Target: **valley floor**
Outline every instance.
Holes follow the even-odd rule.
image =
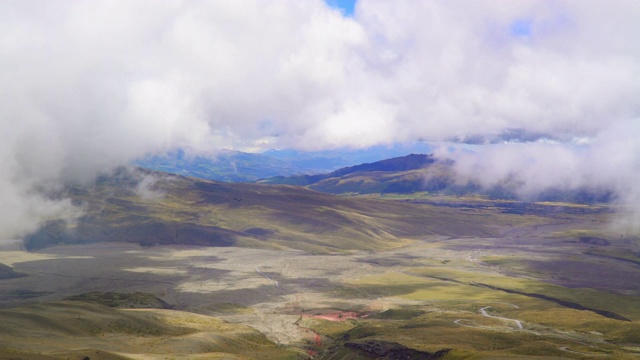
[[[126,243],[110,243],[57,246],[34,252],[21,251],[17,242],[4,242],[0,251],[0,261],[27,277],[0,280],[0,321],[29,304],[42,304],[37,317],[47,323],[46,303],[56,304],[67,297],[97,292],[148,293],[165,302],[173,310],[145,310],[160,314],[195,313],[233,325],[246,325],[267,336],[260,346],[274,345],[277,356],[332,358],[348,358],[356,346],[348,342],[381,341],[432,354],[444,349],[443,358],[508,358],[538,356],[562,358],[638,358],[640,354],[640,276],[637,240],[609,237],[607,246],[589,241],[599,230],[599,222],[584,218],[581,222],[549,220],[544,224],[505,226],[498,238],[455,238],[433,236],[414,241],[411,245],[388,251],[358,251],[337,255],[316,255],[294,250],[273,250],[227,247],[167,246],[142,247]],[[158,335],[140,333],[135,341],[112,329],[105,341],[89,330],[69,333],[50,325],[51,337],[39,332],[38,346],[33,332],[0,333],[0,349],[8,354],[32,352],[54,357],[69,355],[69,343],[85,343],[114,357],[149,359],[161,354],[152,347],[154,336],[160,336],[177,358],[212,358],[216,352],[201,345],[215,337],[210,328],[196,336],[169,332]],[[199,320],[180,325],[191,330]],[[252,358],[255,354],[237,353],[233,356]]]

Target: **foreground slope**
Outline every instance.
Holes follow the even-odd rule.
[[[100,305],[76,301],[45,303],[0,311],[0,358],[12,358],[16,359],[31,358],[112,359],[163,359],[167,356],[187,356],[194,358],[264,359],[269,358],[299,358],[301,354],[296,351],[276,346],[262,334],[247,326],[226,323],[213,317],[178,311],[154,309],[115,309]]]
[[[496,234],[496,218],[471,214],[464,217],[452,216],[456,211],[452,209],[438,209],[418,204],[384,201],[377,199],[357,199],[327,195],[299,187],[217,182],[146,171],[139,170],[132,172],[122,171],[118,174],[100,179],[95,186],[70,188],[67,195],[84,210],[84,214],[74,222],[51,220],[38,231],[26,237],[24,241],[25,247],[32,250],[56,244],[113,241],[135,242],[144,245],[179,244],[273,248],[290,248],[322,253],[358,249],[383,249],[402,245],[408,240],[435,234],[451,236],[491,236]]]

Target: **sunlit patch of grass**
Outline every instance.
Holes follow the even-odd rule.
[[[603,339],[615,343],[636,343],[640,344],[640,323],[636,322],[623,322],[616,320],[605,318],[592,312],[571,309],[559,307],[550,307],[548,308],[532,310],[527,308],[524,308],[517,312],[517,316],[522,320],[526,322],[536,323],[542,326],[546,326],[557,331],[571,332],[576,337],[580,337],[581,335],[593,337],[592,334],[601,334]]]
[[[579,339],[583,336],[590,340],[595,337],[588,332],[603,333],[603,338],[617,344],[640,344],[640,325],[637,321],[627,322],[607,318],[592,311],[571,309],[553,301],[504,292],[500,290],[480,287],[476,284],[481,283],[531,294],[542,294],[549,297],[582,305],[589,308],[613,312],[637,320],[640,315],[640,306],[636,297],[620,295],[591,289],[573,289],[544,283],[529,279],[513,278],[506,276],[442,268],[415,268],[408,273],[389,273],[379,276],[364,277],[354,283],[354,289],[362,296],[374,297],[379,296],[387,297],[391,296],[424,301],[439,308],[444,313],[432,312],[410,320],[407,329],[420,332],[424,330],[423,322],[435,325],[434,318],[449,318],[452,324],[455,319],[465,319],[464,325],[484,327],[484,331],[502,331],[510,326],[499,319],[482,318],[479,314],[479,308],[491,305],[490,313],[495,316],[521,320],[528,328],[557,335],[559,330],[577,332],[572,336]],[[521,350],[520,354],[542,354],[554,347],[543,346],[538,351],[525,345]],[[558,335],[558,339],[552,340],[558,346],[562,345],[562,336]],[[473,347],[466,350],[489,350]],[[439,325],[446,328],[450,325],[446,322]],[[375,333],[381,336],[386,332],[380,331]],[[460,331],[468,332],[471,327]],[[513,345],[515,349],[521,345]]]
[[[425,314],[425,311],[419,308],[414,306],[415,307],[407,307],[396,309],[388,309],[380,313],[372,314],[369,318],[389,320],[406,320],[414,318],[419,316]]]
[[[249,307],[248,307],[234,303],[223,302],[221,303],[213,303],[202,307],[202,310],[209,312],[220,314],[251,314],[255,312],[255,310]]]
[[[573,302],[594,309],[611,311],[632,319],[640,319],[640,304],[635,296],[622,295],[588,288],[568,288],[526,278],[518,278],[494,274],[471,271],[465,271],[441,268],[422,268],[418,269],[411,269],[411,273],[438,278],[455,280],[472,286],[479,283],[530,294],[540,294],[562,300]],[[499,297],[508,298],[523,298],[522,295],[504,293]],[[507,260],[499,260],[504,262]]]
[[[543,205],[548,206],[559,206],[563,207],[582,208],[589,208],[600,207],[602,206],[588,204],[584,204],[565,202],[556,202],[546,201],[543,201],[539,202],[535,202],[535,204]]]
[[[355,323],[351,320],[341,321],[332,321],[323,319],[307,317],[302,317],[298,323],[299,326],[301,327],[310,329],[317,333],[328,337],[333,339],[337,339],[341,337],[348,331],[356,327]]]
[[[69,349],[78,349],[79,344],[106,352],[124,354],[136,354],[135,358],[154,358],[158,354],[162,354],[162,358],[182,358],[184,353],[197,358],[216,358],[207,355],[215,353],[228,355],[222,358],[297,358],[300,354],[299,350],[276,345],[260,333],[248,326],[228,323],[213,317],[171,310],[145,309],[115,309],[100,305],[77,301],[45,303],[0,311],[0,357],[8,352],[14,353],[14,358],[24,358],[19,355],[25,352],[33,354],[43,353],[52,354],[62,358],[79,358],[79,353],[71,353]],[[97,356],[97,358],[117,358],[113,357]]]
[[[396,296],[412,300],[435,301],[452,301],[459,302],[483,300],[492,301],[513,297],[489,289],[479,288],[468,284],[451,282],[433,278],[396,272],[392,272],[379,276],[364,277],[352,283],[355,291],[361,294],[365,294],[370,297],[375,296]],[[436,272],[441,275],[443,272]]]
[[[551,239],[558,238],[570,238],[591,237],[601,237],[605,238],[611,235],[600,230],[578,229],[572,229],[558,232],[552,232],[547,234],[546,237]]]

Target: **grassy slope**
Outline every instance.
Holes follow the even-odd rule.
[[[397,298],[421,302],[421,306],[395,310],[408,316],[392,318],[383,315],[389,311],[363,319],[351,320],[351,330],[336,334],[344,325],[332,329],[327,322],[314,329],[321,333],[331,335],[340,342],[345,339],[365,341],[373,339],[396,342],[413,349],[432,352],[444,348],[455,348],[445,359],[475,359],[514,358],[535,356],[582,357],[607,355],[621,359],[633,359],[640,350],[640,304],[636,297],[585,288],[568,288],[543,282],[530,277],[517,277],[501,274],[499,269],[479,264],[449,262],[427,266],[418,266],[375,276],[364,277],[347,284],[335,294],[345,297],[361,297],[383,299]],[[612,319],[592,311],[575,309],[556,302],[481,286],[480,283],[531,294],[539,294],[590,308],[616,312],[632,320],[626,321]],[[479,310],[486,306],[491,306],[490,313],[496,316],[521,320],[525,330],[519,330],[513,322],[483,317]],[[323,358],[332,359],[334,354],[329,350]],[[564,348],[583,353],[582,355],[568,352]],[[338,347],[336,351],[343,354],[346,350]]]
[[[433,352],[448,348],[453,350],[444,359],[464,359],[533,358],[537,356],[564,358],[577,358],[607,355],[617,359],[632,359],[636,357],[637,345],[640,341],[640,325],[639,321],[627,322],[609,319],[592,312],[575,310],[544,301],[474,286],[465,282],[472,278],[481,279],[483,274],[465,273],[448,273],[453,281],[424,277],[425,273],[433,276],[431,269],[423,269],[415,274],[391,273],[384,276],[364,278],[352,284],[357,294],[380,299],[395,297],[422,302],[418,312],[410,306],[405,312],[407,317],[384,318],[385,311],[379,316],[375,315],[345,323],[307,322],[306,326],[335,340],[337,344],[323,353],[320,359],[346,358],[352,352],[339,345],[347,341],[363,341],[379,340],[398,343],[415,350]],[[556,296],[569,297],[578,296],[585,301],[600,301],[599,306],[620,306],[637,313],[637,301],[609,294],[587,294],[581,291],[573,292],[569,289],[551,289]],[[496,316],[521,320],[525,330],[519,330],[514,322],[485,317],[480,314],[480,309],[491,305],[490,313]],[[492,280],[504,284],[515,284],[519,280],[506,278]],[[606,295],[606,299],[595,300],[594,295]],[[562,348],[583,353],[576,356]],[[538,284],[540,291],[549,290],[542,284]],[[443,271],[436,271],[436,275],[443,276]],[[509,304],[518,304],[518,309]],[[401,308],[395,312],[403,313]]]
[[[40,231],[25,238],[25,245],[31,250],[59,243],[75,243],[95,241],[129,241],[148,245],[159,244],[187,244],[220,246],[285,247],[317,253],[336,252],[347,250],[370,250],[390,248],[406,244],[406,240],[435,234],[451,236],[496,236],[495,226],[509,220],[502,215],[463,213],[456,209],[435,208],[427,205],[385,201],[377,199],[361,199],[332,196],[297,187],[215,182],[155,173],[157,181],[154,186],[156,197],[146,199],[134,193],[135,181],[107,178],[92,189],[74,188],[69,193],[75,202],[83,205],[85,213],[77,223],[69,225],[60,221],[53,221]]]
[[[73,301],[45,303],[0,311],[0,358],[28,358],[36,354],[47,355],[59,358],[130,358],[161,358],[188,355],[192,357],[253,359],[262,358],[299,358],[300,352],[276,346],[260,333],[245,325],[229,324],[212,317],[171,310],[145,309],[128,310],[110,308],[102,305]]]

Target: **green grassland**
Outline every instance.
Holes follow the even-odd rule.
[[[432,352],[445,348],[455,349],[443,358],[450,359],[480,359],[540,356],[575,357],[607,356],[620,359],[635,358],[639,353],[635,350],[640,342],[640,303],[637,296],[628,296],[586,288],[568,288],[528,278],[514,277],[501,274],[491,267],[450,262],[445,264],[394,271],[381,275],[362,277],[345,286],[337,295],[348,296],[362,296],[381,299],[399,298],[422,303],[422,307],[415,305],[385,311],[354,322],[355,329],[343,334],[343,338],[377,339],[399,343],[413,349]],[[619,313],[630,321],[611,318],[608,313]],[[480,310],[489,306],[490,315],[501,319],[483,316]],[[518,319],[524,328],[519,330],[515,322],[504,319]],[[504,257],[496,260],[517,262],[517,259]],[[405,316],[384,316],[391,311]],[[605,316],[589,309],[605,311]],[[571,308],[578,304],[588,309]],[[326,334],[332,330],[322,329]]]
[[[179,358],[188,355],[192,358],[215,358],[258,359],[275,358],[290,359],[301,358],[302,354],[298,350],[285,348],[271,342],[263,335],[248,326],[229,324],[212,317],[171,310],[145,309],[128,310],[111,308],[103,305],[77,301],[40,304],[0,311],[0,358],[29,358],[30,354],[48,355],[54,358],[93,358],[97,350],[103,354],[97,358],[114,358],[141,359],[173,357]]]

